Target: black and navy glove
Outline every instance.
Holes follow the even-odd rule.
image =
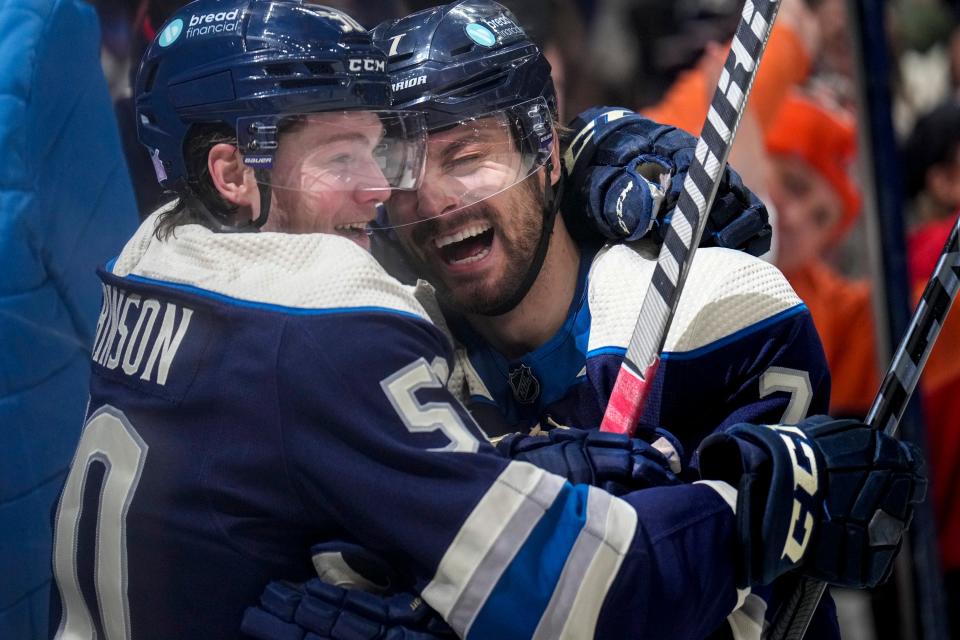
[[[706,438],[699,449],[699,472],[704,479],[723,480],[738,490],[736,509],[741,550],[738,566],[739,587],[768,583],[789,570],[800,567],[804,574],[844,588],[876,587],[889,577],[894,559],[913,515],[914,505],[922,500],[927,490],[923,459],[918,449],[854,420],[835,420],[827,416],[815,416],[795,426],[771,426],[739,424]]]
[[[247,636],[261,640],[437,640],[457,638],[445,621],[418,596],[404,586],[400,576],[379,556],[349,542],[329,542],[312,547],[313,561],[318,577],[299,584],[283,581],[270,582],[262,594],[259,606],[247,608],[242,619],[241,630]]]
[[[569,180],[561,204],[566,219],[574,229],[583,228],[586,219],[594,229],[608,239],[631,241],[650,235],[662,243],[665,231],[675,210],[688,169],[693,162],[697,139],[682,130],[655,122],[626,109],[611,107],[596,107],[583,112],[571,122],[572,137],[565,146],[564,161]],[[742,250],[758,257],[769,250],[772,234],[765,205],[743,184],[738,174],[728,166],[724,170],[700,246],[716,246]]]
[[[497,442],[496,447],[505,457],[531,463],[540,468],[565,478],[573,484],[587,484],[601,488],[614,495],[622,495],[631,491],[657,486],[677,484],[682,452],[679,441],[663,429],[641,431],[633,438],[618,434],[569,428],[555,428],[541,435],[510,434]]]
[[[435,640],[457,637],[441,618],[417,596],[411,593],[402,593],[386,596],[338,587],[314,578],[305,583],[271,582],[261,596],[260,606],[246,609],[242,620],[241,631],[247,636],[261,640],[320,640]]]

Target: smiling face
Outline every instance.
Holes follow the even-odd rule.
[[[368,112],[316,113],[298,117],[282,128],[273,169],[269,175],[272,198],[270,214],[264,230],[291,233],[324,233],[340,235],[369,250],[368,224],[375,218],[377,205],[389,198],[390,188],[375,155],[383,137],[384,128],[376,114]]]
[[[528,175],[509,129],[493,118],[470,122],[429,136],[426,169],[420,189],[412,193],[396,192],[388,204],[390,219],[412,263],[437,289],[445,303],[464,313],[485,314],[513,296],[520,286],[535,253],[543,225],[542,171]]]

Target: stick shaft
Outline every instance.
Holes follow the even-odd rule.
[[[662,350],[694,255],[705,229],[708,211],[711,206],[737,130],[779,7],[780,0],[747,0],[695,149],[695,161],[689,168],[677,206],[665,235],[651,283],[644,298],[638,319],[601,425],[601,430],[632,434],[636,429],[649,388],[650,377],[656,371],[659,354]]]
[[[865,420],[870,426],[881,429],[890,436],[894,434],[933,347],[960,286],[960,216],[958,216],[935,268],[912,317],[909,328],[899,345],[879,391]]]
[[[881,429],[888,435],[894,435],[911,395],[915,389],[920,376],[960,286],[960,216],[958,216],[935,268],[912,317],[908,330],[900,342],[877,395],[866,418],[866,424],[874,428]],[[802,577],[793,595],[781,606],[767,636],[771,640],[802,640],[827,585],[811,578]]]

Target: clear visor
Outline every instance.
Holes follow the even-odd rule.
[[[545,165],[551,153],[554,134],[551,115],[545,99],[538,98],[501,111],[481,115],[459,123],[453,127],[429,133],[426,168],[420,186],[416,191],[394,191],[386,205],[388,216],[381,228],[397,228],[456,213],[498,194],[523,181]]]
[[[403,111],[344,111],[299,114],[243,119],[238,122],[238,140],[246,165],[258,170],[256,176],[257,181],[274,189],[317,193],[352,192],[380,192],[385,201],[393,190],[415,190],[419,185],[423,173],[426,150],[426,130],[422,114]]]

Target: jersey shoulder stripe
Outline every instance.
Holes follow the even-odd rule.
[[[665,344],[666,352],[685,352],[700,349],[794,308],[802,307],[801,301],[780,271],[772,265],[743,252],[720,248],[705,248],[697,251]],[[588,352],[599,353],[607,349],[625,348],[628,344],[656,263],[655,247],[642,241],[637,243],[612,245],[600,252],[591,267],[588,297],[592,318]]]
[[[156,285],[165,286],[216,299],[221,302],[291,313],[366,311],[396,312],[429,320],[427,313],[408,287],[388,275],[370,254],[349,240],[331,234],[216,233],[199,225],[186,225],[176,230],[175,239],[160,241],[153,235],[158,212],[146,219],[115,261],[107,266],[114,275]]]
[[[661,357],[665,360],[677,361],[698,359],[714,351],[736,342],[741,342],[753,334],[760,334],[767,328],[789,320],[801,314],[810,313],[805,304],[800,303],[735,332],[696,348],[685,350],[678,349],[670,350],[665,350]]]

